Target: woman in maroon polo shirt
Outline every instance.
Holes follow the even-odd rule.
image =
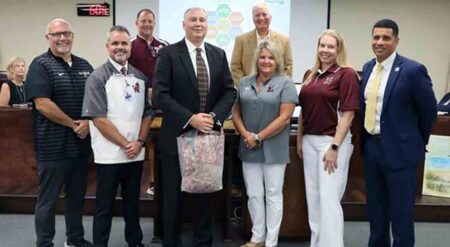
[[[303,159],[309,222],[311,233],[311,247],[321,247],[326,246],[343,247],[343,214],[340,202],[346,187],[348,167],[353,148],[351,140],[350,126],[359,104],[359,89],[358,74],[348,65],[346,49],[342,36],[334,30],[326,30],[319,36],[316,61],[314,67],[305,73],[304,82],[299,95],[299,103],[302,109],[302,113],[299,122],[297,141],[297,154]]]

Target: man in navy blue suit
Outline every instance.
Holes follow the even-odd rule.
[[[393,20],[385,19],[377,22],[372,28],[372,48],[376,58],[364,64],[360,97],[360,114],[362,126],[361,148],[364,162],[368,214],[370,223],[370,236],[368,246],[373,247],[386,247],[391,246],[390,233],[390,227],[392,225],[393,247],[414,246],[414,214],[416,179],[416,167],[419,161],[424,160],[425,150],[436,114],[436,101],[432,88],[432,83],[425,66],[398,54],[396,50],[399,41],[397,24]]]

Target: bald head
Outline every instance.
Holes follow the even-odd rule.
[[[45,36],[49,45],[51,52],[56,56],[63,58],[66,62],[71,60],[71,51],[74,35],[72,31],[71,24],[67,21],[63,19],[53,19],[47,26],[47,32]]]
[[[48,23],[47,28],[47,32],[45,33],[51,33],[52,31],[52,27],[57,24],[59,23],[63,23],[67,25],[69,29],[69,31],[73,31],[72,30],[71,24],[67,21],[61,18],[56,18],[58,19],[54,19]]]
[[[194,7],[187,9],[184,13],[184,17],[185,21],[188,15],[189,17],[189,14],[193,11],[197,11],[199,10],[204,13],[205,16],[207,16],[207,12],[202,8],[198,7]]]

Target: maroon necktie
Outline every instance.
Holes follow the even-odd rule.
[[[126,75],[126,68],[124,67],[123,66],[120,70],[120,71],[122,75]]]
[[[200,48],[196,48],[196,59],[197,71],[198,87],[200,99],[199,107],[199,111],[202,112],[206,112],[206,105],[208,90],[208,74],[206,65],[201,55],[201,50]]]

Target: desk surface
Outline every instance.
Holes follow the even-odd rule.
[[[1,152],[0,157],[0,196],[36,196],[38,185],[37,169],[35,163],[32,141],[31,114],[31,109],[20,109],[0,108],[0,148]],[[343,199],[343,205],[365,205],[365,198],[364,181],[358,143],[359,136],[358,128],[354,127],[360,125],[353,123],[353,131],[355,147],[350,167],[347,189]],[[441,221],[446,219],[450,220],[450,198],[445,198],[420,195],[420,189],[416,200],[417,206],[438,207],[442,207],[447,210],[445,216],[434,214],[431,209],[423,213],[422,221],[427,219]],[[439,116],[433,128],[433,134],[445,135],[450,136],[450,117],[446,116]],[[144,200],[148,200],[153,199],[145,193],[149,183],[148,168],[153,162],[153,156],[146,156],[145,167],[143,177],[141,182],[142,186],[142,191],[141,195]],[[95,184],[94,167],[91,166],[87,196],[91,198],[95,196]],[[299,185],[288,182],[297,179],[297,177],[301,175],[296,172],[289,172],[286,177],[287,181],[286,183],[289,191]],[[161,124],[161,117],[154,118],[151,128],[153,133],[156,133]],[[236,134],[231,121],[227,121],[225,124],[226,133],[232,136]],[[345,212],[347,219],[361,219],[362,210],[359,215],[352,217],[350,210]],[[294,155],[291,159],[297,168],[302,165]],[[291,138],[291,144],[296,142],[294,134]],[[148,147],[153,150],[152,146]]]

